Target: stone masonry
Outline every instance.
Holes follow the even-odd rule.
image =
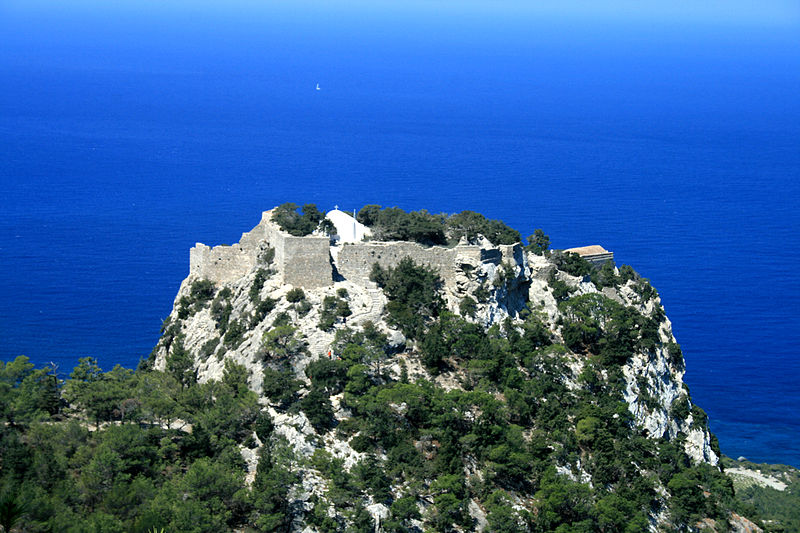
[[[376,262],[385,268],[395,266],[405,257],[438,271],[446,287],[455,288],[460,274],[483,263],[499,265],[502,261],[522,265],[523,255],[521,245],[494,246],[486,240],[481,246],[462,243],[454,247],[427,247],[411,242],[362,242],[337,245],[337,254],[331,254],[330,238],[314,235],[303,237],[290,236],[271,221],[272,211],[265,211],[257,227],[243,234],[239,244],[210,247],[199,242],[190,251],[190,274],[219,284],[236,281],[263,264],[263,254],[269,247],[276,251],[271,268],[275,269],[283,283],[310,289],[332,285],[334,268],[341,277],[359,284],[368,284],[371,267]]]

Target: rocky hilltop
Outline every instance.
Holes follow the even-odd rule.
[[[232,246],[195,245],[190,254],[190,273],[182,283],[150,362],[152,367],[198,383],[222,380],[234,363],[246,369],[248,383],[270,423],[269,431],[257,431],[239,446],[254,491],[264,483],[264,471],[285,480],[285,505],[277,515],[275,530],[309,531],[369,530],[394,531],[450,530],[533,531],[664,531],[705,528],[717,531],[759,529],[734,512],[718,463],[720,454],[703,410],[693,404],[683,379],[684,359],[656,291],[630,267],[615,267],[607,252],[594,264],[577,254],[549,250],[547,237],[537,231],[528,245],[460,228],[460,237],[446,219],[423,212],[422,222],[441,224],[447,241],[441,244],[382,238],[391,234],[374,208],[353,222],[353,233],[371,240],[344,240],[339,211],[328,228],[320,221],[309,234],[291,234],[276,210],[265,212],[259,224]]]

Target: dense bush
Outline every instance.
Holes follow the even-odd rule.
[[[410,338],[420,338],[429,319],[437,317],[444,304],[440,294],[442,281],[437,272],[424,266],[418,265],[410,258],[403,258],[396,267],[384,269],[377,262],[373,266],[370,279],[378,284],[383,290],[389,300],[388,309],[390,322],[402,330],[405,335]]]
[[[555,252],[551,256],[557,268],[571,275],[581,277],[587,276],[593,272],[593,268],[591,264],[577,253],[571,252]]]
[[[576,351],[584,351],[601,356],[603,362],[609,365],[624,364],[630,356],[639,351],[654,349],[659,342],[658,325],[653,319],[643,316],[631,307],[624,306],[599,293],[591,293],[572,298],[558,304],[563,317],[562,336],[566,345]]]
[[[571,287],[565,282],[563,280],[559,279],[555,271],[551,271],[548,280],[548,284],[552,290],[553,298],[558,302],[562,302],[568,300],[575,289]]]
[[[515,244],[521,241],[520,233],[498,220],[492,220],[479,213],[471,211],[464,211],[457,214],[450,215],[445,221],[446,232],[451,242],[457,242],[460,238],[465,237],[469,243],[475,243],[478,235],[482,235],[495,245],[506,244]]]
[[[474,317],[475,313],[477,309],[477,304],[476,300],[469,296],[465,296],[459,303],[459,311],[462,316],[469,317]]]
[[[204,303],[211,300],[214,296],[215,288],[213,282],[204,279],[193,282],[190,288],[190,298],[195,302]]]
[[[532,235],[527,238],[528,244],[526,247],[527,250],[537,255],[543,255],[547,254],[550,244],[550,238],[544,233],[542,229],[536,229]]]
[[[323,299],[318,326],[318,328],[324,331],[330,330],[334,325],[338,319],[345,319],[352,314],[352,312],[347,301],[337,296],[329,295]]]
[[[594,271],[590,273],[592,281],[599,290],[605,287],[618,287],[620,284],[620,279],[616,272],[615,266],[613,261],[607,261],[599,268],[594,269]]]
[[[244,334],[246,333],[247,329],[241,321],[235,320],[229,323],[223,338],[223,342],[225,346],[233,349],[237,348],[244,338]]]
[[[251,328],[262,322],[275,307],[277,303],[275,299],[268,297],[261,299],[255,307],[254,313],[250,324]]]
[[[265,332],[262,339],[262,346],[266,359],[272,361],[278,360],[285,361],[291,358],[306,352],[306,348],[305,343],[297,332],[297,327],[288,324],[278,325],[273,324],[273,328]]]
[[[514,244],[520,242],[520,233],[500,221],[488,219],[481,214],[471,211],[465,211],[450,216],[443,214],[431,214],[424,210],[408,212],[396,207],[386,208],[376,205],[367,205],[360,210],[357,216],[358,221],[370,227],[373,233],[373,238],[380,240],[412,241],[427,245],[456,244],[462,237],[475,244],[478,235],[483,235],[494,244]]]
[[[274,261],[275,253],[275,249],[269,246],[262,249],[258,256],[258,263],[264,265],[270,265]]]
[[[256,272],[248,293],[249,298],[252,303],[257,304],[261,301],[260,293],[267,279],[271,276],[271,271],[260,267]]]
[[[291,303],[296,303],[301,301],[306,298],[305,294],[302,288],[297,287],[289,290],[286,295],[286,300]]]
[[[203,279],[195,281],[190,285],[189,294],[180,298],[178,305],[178,318],[182,320],[193,314],[198,312],[204,305],[214,297],[215,288],[213,282]]]
[[[211,315],[215,322],[216,327],[223,333],[227,330],[228,323],[232,310],[232,306],[230,301],[231,295],[230,289],[226,287],[218,293],[211,306]]]
[[[325,218],[323,213],[313,204],[305,204],[302,208],[302,213],[298,211],[298,206],[293,203],[286,203],[279,206],[275,209],[271,220],[276,223],[285,231],[294,236],[306,236],[318,229]],[[330,231],[330,223],[326,223],[324,227]]]

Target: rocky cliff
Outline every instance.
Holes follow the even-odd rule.
[[[204,274],[218,271],[202,261],[219,261],[208,247],[193,258],[192,272],[182,283],[152,361],[157,370],[175,370],[180,357],[190,356],[189,371],[201,382],[222,378],[226,360],[246,367],[250,385],[274,423],[270,438],[240,447],[253,481],[265,447],[284,446],[288,469],[298,474],[287,496],[292,514],[286,527],[296,531],[326,531],[355,524],[363,508],[377,528],[420,531],[426,527],[463,530],[500,530],[501,513],[507,513],[508,531],[531,529],[552,510],[543,503],[559,479],[587,489],[567,497],[585,498],[592,509],[634,488],[637,478],[646,479],[648,494],[634,511],[642,516],[640,526],[653,531],[697,526],[674,508],[682,469],[716,468],[719,456],[702,410],[694,406],[683,382],[684,360],[656,291],[630,268],[586,266],[575,256],[529,253],[521,245],[498,247],[484,239],[455,248],[412,246],[408,243],[356,243],[330,249],[331,283],[289,284],[292,269],[307,270],[306,259],[320,265],[320,259],[293,255],[291,261],[278,261],[273,251],[281,230],[266,217],[232,249],[253,251],[246,259],[210,281]],[[413,308],[425,331],[405,326],[401,297],[386,281],[366,275],[377,262],[390,274],[413,247],[411,267],[438,277],[438,304]],[[334,469],[365,485],[358,507],[338,497],[345,488]],[[392,470],[378,490],[368,470]],[[686,465],[664,474],[680,457],[688,458]],[[457,397],[449,415],[438,405]],[[396,429],[371,426],[385,417]],[[288,384],[289,396],[276,385],[280,378]],[[400,474],[391,469],[398,462],[409,465]],[[444,501],[444,494],[451,494],[453,512]],[[588,510],[585,520],[602,520]],[[335,263],[348,256],[346,269]],[[666,449],[677,459],[665,459]]]

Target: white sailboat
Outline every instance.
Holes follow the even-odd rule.
[[[317,91],[321,90],[320,85],[319,87],[319,83],[316,84],[316,89]]]

